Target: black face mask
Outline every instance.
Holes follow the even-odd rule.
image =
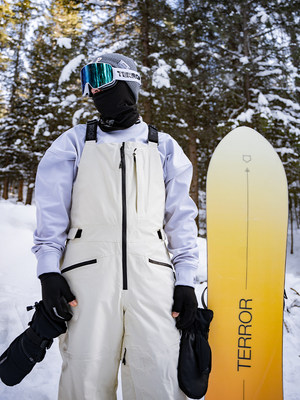
[[[125,81],[118,81],[115,86],[102,92],[96,93],[93,97],[94,104],[101,115],[99,126],[103,131],[108,132],[121,129],[125,129],[131,126],[137,122],[139,116],[134,96]]]

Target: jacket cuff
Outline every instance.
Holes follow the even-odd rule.
[[[195,285],[194,280],[197,268],[195,266],[183,265],[177,265],[179,266],[175,266],[176,278],[175,286],[179,285],[190,286],[194,288],[195,288]]]
[[[51,251],[47,251],[37,256],[39,257],[38,258],[37,269],[37,276],[39,277],[41,274],[46,273],[53,272],[60,273],[60,254],[59,252]]]

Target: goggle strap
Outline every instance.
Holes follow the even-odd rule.
[[[129,81],[133,81],[138,83],[141,84],[141,77],[139,73],[137,71],[126,69],[117,68],[113,67],[113,79],[116,80]]]
[[[83,91],[83,95],[90,95],[90,84],[87,82],[84,87]]]

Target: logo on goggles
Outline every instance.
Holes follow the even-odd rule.
[[[118,74],[119,78],[126,78],[137,79],[139,82],[141,79],[141,78],[139,74],[132,72],[122,71],[118,70],[116,71]]]

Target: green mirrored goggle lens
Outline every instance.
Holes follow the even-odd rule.
[[[113,81],[113,70],[111,65],[103,63],[91,63],[82,68],[81,72],[81,76],[82,92],[84,94],[87,82],[92,88],[96,89],[108,84]]]

